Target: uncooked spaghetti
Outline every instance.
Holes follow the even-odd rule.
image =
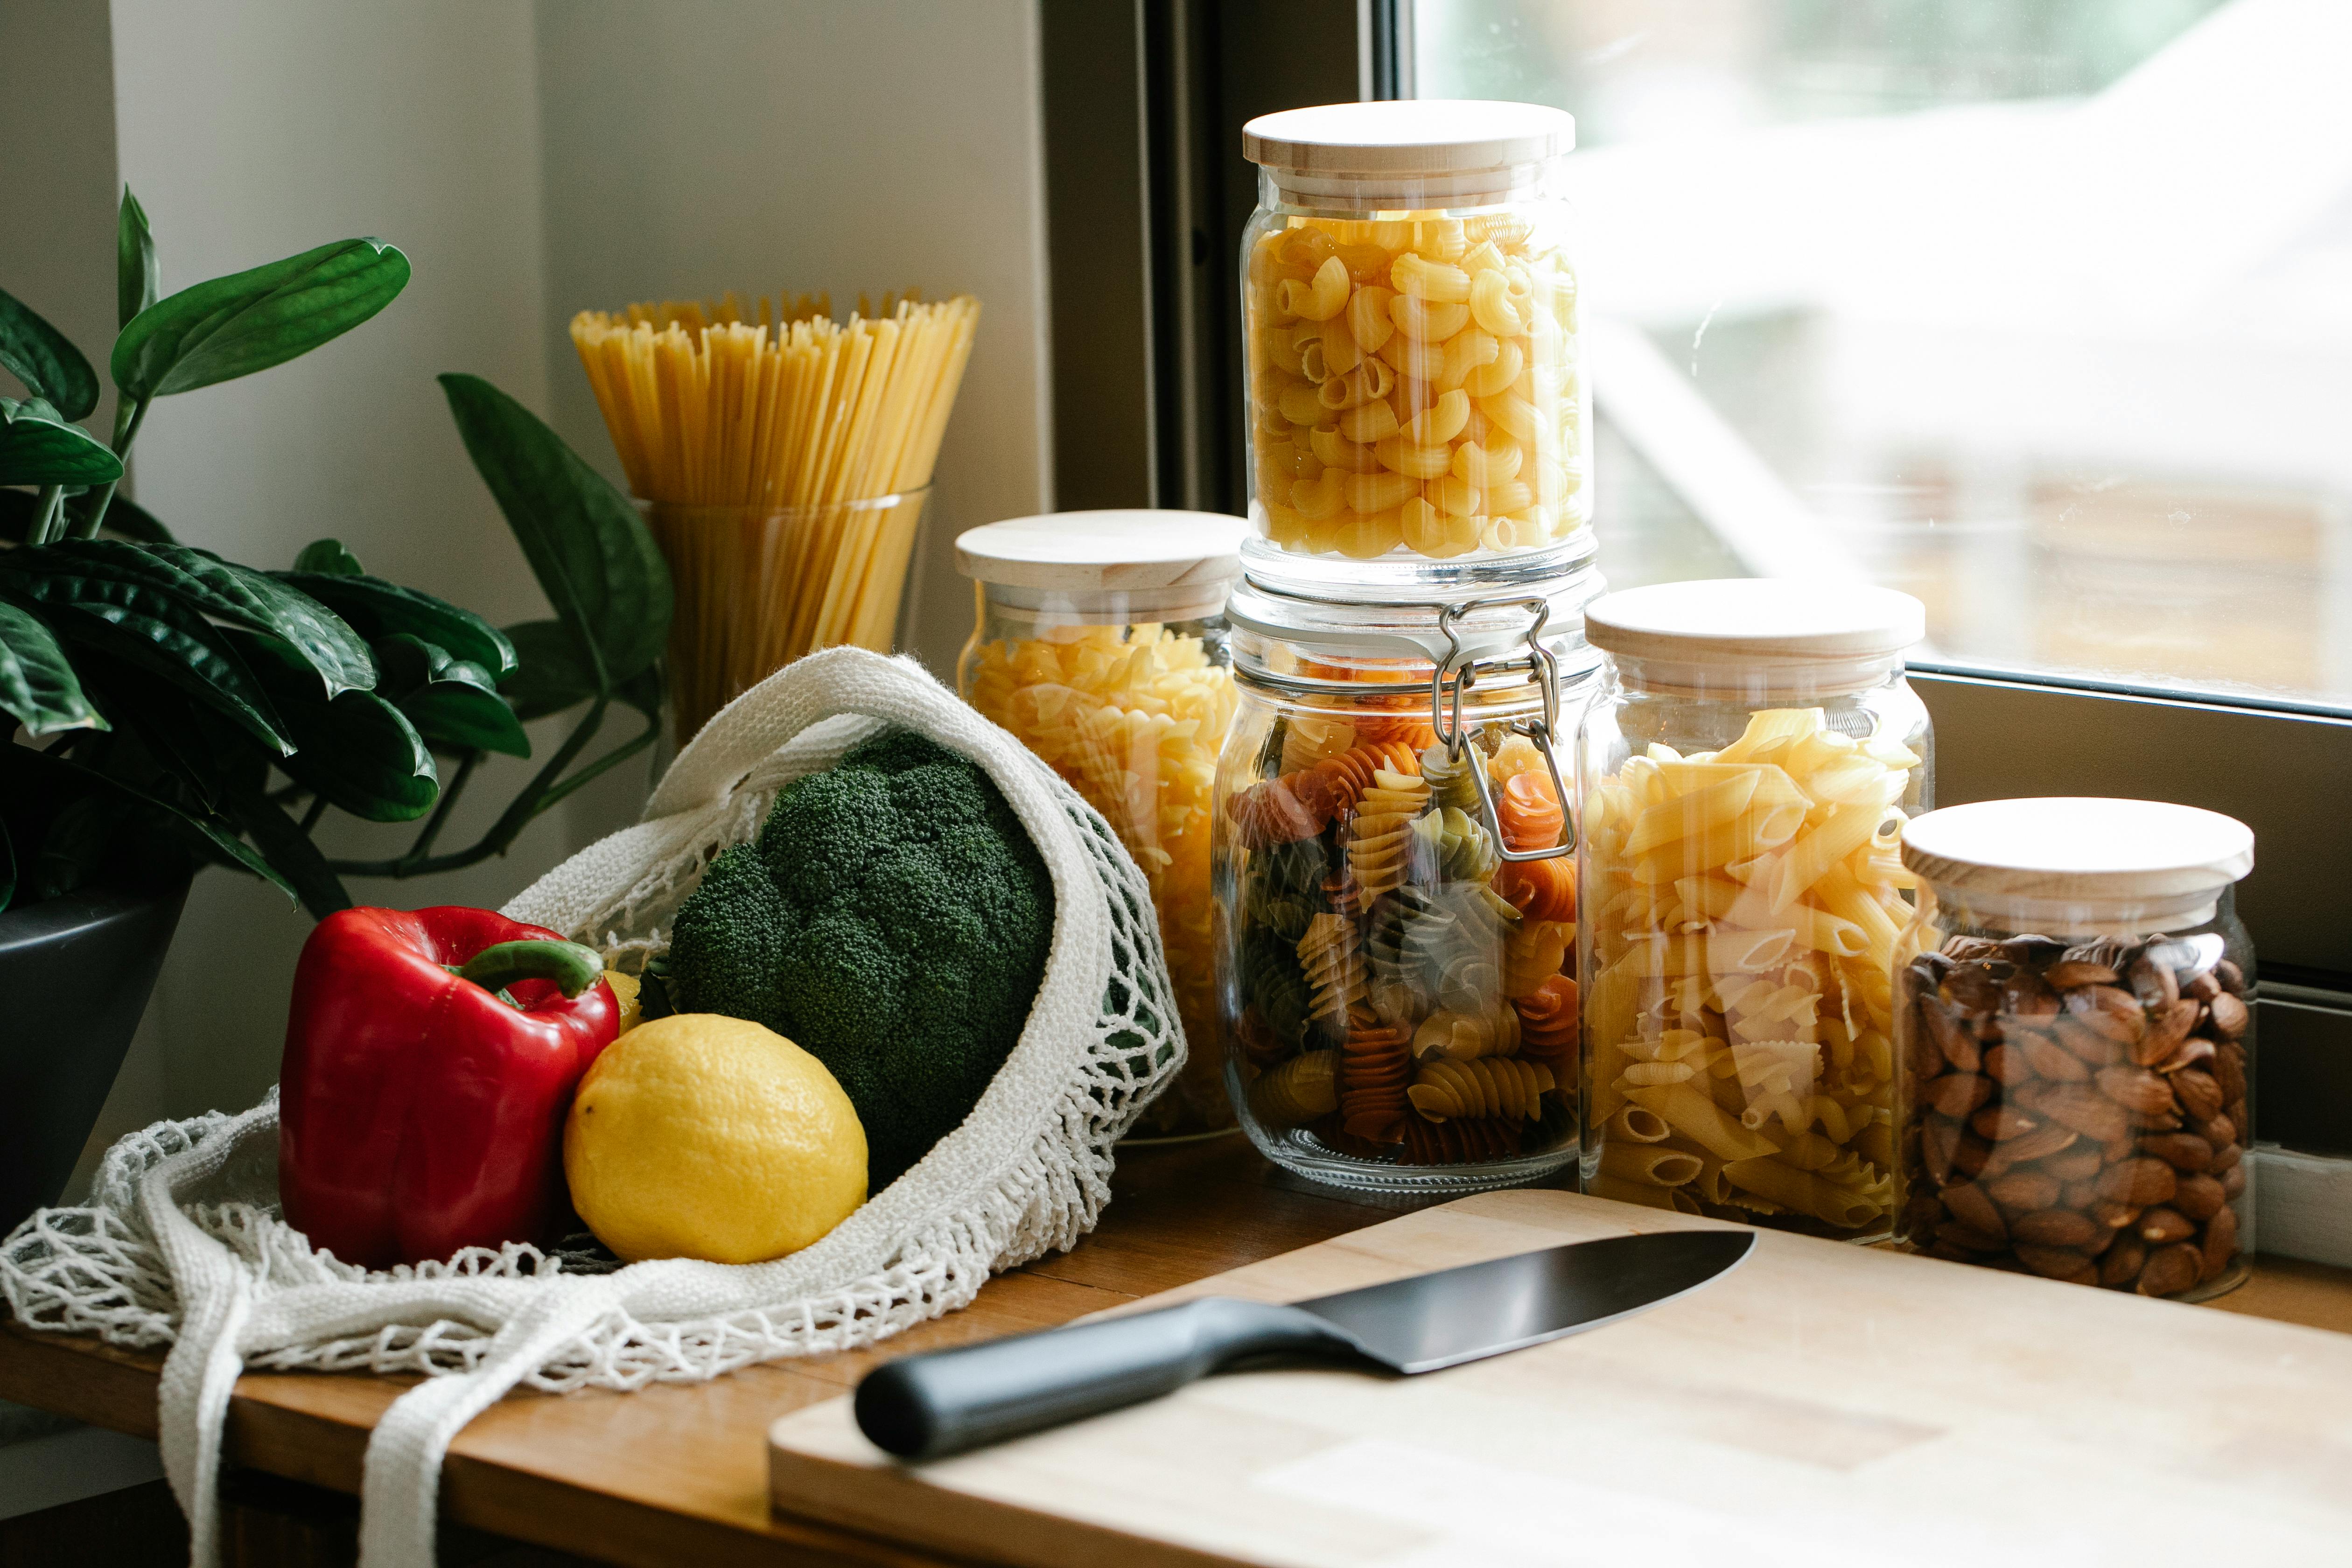
[[[731,293],[714,305],[671,301],[575,316],[570,329],[626,474],[671,563],[677,596],[670,659],[677,734],[688,738],[724,702],[791,659],[815,648],[846,642],[887,651],[927,488],[971,347],[980,305],[969,296],[924,304],[911,293],[835,323],[827,296],[759,301],[755,325]]]

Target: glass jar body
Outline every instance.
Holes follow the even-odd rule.
[[[1241,659],[1241,703],[1219,773],[1215,881],[1226,1083],[1242,1124],[1260,1151],[1292,1171],[1331,1185],[1398,1192],[1465,1192],[1534,1180],[1573,1160],[1576,1016],[1570,759],[1528,730],[1547,710],[1536,677],[1480,682],[1463,701],[1454,750],[1437,740],[1427,663],[1289,649],[1286,679],[1270,678]],[[1560,694],[1571,717],[1590,684],[1583,679]],[[1492,809],[1479,798],[1472,769],[1484,772]],[[1506,862],[1503,849],[1551,856]]]
[[[1815,681],[1780,670],[1769,680],[1675,670],[1671,683],[1621,659],[1586,714],[1577,754],[1585,822],[1580,965],[1584,1002],[1582,1176],[1590,1194],[1848,1240],[1884,1240],[1897,1212],[1892,976],[1913,911],[1903,891],[1916,880],[1897,860],[1900,822],[1931,806],[1932,739],[1927,712],[1895,665]]]
[[[2228,889],[2167,910],[2120,900],[2030,910],[1970,903],[1963,891],[1927,884],[1896,993],[1903,1163],[1908,1190],[1899,1230],[1906,1245],[1937,1257],[2027,1270],[2046,1277],[2177,1299],[2204,1300],[2242,1283],[2253,1247],[2251,1167],[2254,956]]]
[[[1423,581],[1429,563],[1571,552],[1590,521],[1590,413],[1570,249],[1572,220],[1552,159],[1472,193],[1440,179],[1308,177],[1261,170],[1261,205],[1244,234],[1242,257],[1252,556],[1288,555],[1285,572],[1339,584]]]
[[[1213,984],[1213,935],[1210,904],[1213,810],[1219,757],[1236,707],[1224,623],[1195,591],[1178,604],[1165,595],[1048,592],[979,584],[976,627],[959,661],[958,692],[982,715],[1014,734],[1104,816],[1141,868],[1150,887],[1189,1053],[1183,1073],[1145,1110],[1131,1137],[1174,1138],[1229,1131],[1234,1123],[1223,1084]]]

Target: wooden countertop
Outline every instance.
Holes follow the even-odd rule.
[[[991,1283],[971,1308],[899,1336],[886,1350],[751,1368],[705,1384],[656,1386],[627,1396],[595,1391],[564,1398],[518,1393],[476,1419],[452,1446],[442,1485],[446,1517],[500,1536],[622,1564],[912,1564],[941,1562],[936,1555],[770,1512],[765,1436],[776,1416],[840,1394],[886,1356],[1051,1325],[1380,1222],[1396,1210],[1295,1184],[1236,1137],[1122,1153],[1112,1203],[1097,1232],[1067,1255],[1046,1258]],[[382,1410],[412,1381],[323,1374],[254,1373],[241,1379],[229,1414],[229,1463],[349,1493],[358,1491],[365,1438]],[[133,1434],[153,1436],[158,1353],[123,1353],[88,1340],[28,1332],[10,1323],[0,1334],[0,1396]],[[2264,1258],[2247,1285],[2214,1304],[2221,1310],[2352,1332],[2352,1271]]]

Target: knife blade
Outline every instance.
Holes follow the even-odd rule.
[[[856,1418],[870,1442],[904,1459],[936,1458],[1153,1398],[1238,1363],[1278,1355],[1363,1361],[1405,1375],[1437,1370],[1603,1326],[1675,1299],[1723,1275],[1748,1257],[1756,1237],[1748,1230],[1676,1230],[1573,1243],[1439,1270],[1286,1306],[1208,1296],[1158,1310],[1118,1316],[893,1361],[861,1380],[853,1401]]]

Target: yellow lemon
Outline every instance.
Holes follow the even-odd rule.
[[[789,1040],[757,1024],[715,1015],[680,1015],[644,1023],[605,1048],[581,1082],[564,1132],[564,1166],[575,1208],[595,1236],[624,1260],[681,1257],[738,1265],[776,1258],[807,1247],[828,1233],[865,1201],[867,1150],[863,1128],[847,1096],[825,1067]]]
[[[642,1021],[641,980],[639,976],[614,970],[606,970],[603,976],[614,997],[617,1009],[617,1035],[628,1033]]]

